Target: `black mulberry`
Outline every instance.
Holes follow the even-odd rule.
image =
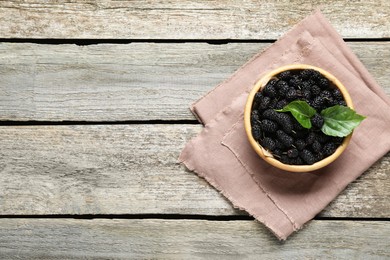
[[[311,91],[312,95],[316,96],[320,94],[321,90],[321,89],[320,87],[316,85],[312,85],[311,87]]]
[[[343,142],[344,138],[345,137],[333,137],[332,135],[332,137],[325,135],[325,136],[329,138],[325,141],[331,140],[329,141],[335,143],[339,145]]]
[[[328,90],[323,90],[322,92],[321,90],[320,96],[326,99],[332,99],[332,95],[330,91]]]
[[[275,108],[276,109],[281,109],[285,107],[287,104],[288,106],[288,101],[284,99],[283,99],[281,100],[280,100],[276,103]]]
[[[291,158],[294,158],[298,156],[299,154],[298,150],[295,148],[291,148],[293,149],[289,149],[287,152],[287,156]]]
[[[316,81],[320,80],[320,79],[324,77],[322,75],[319,71],[315,70],[310,70],[311,72],[311,79],[315,80]]]
[[[296,89],[292,88],[290,88],[286,94],[286,98],[291,101],[292,100],[297,99],[297,95],[298,97]]]
[[[260,126],[261,124],[261,129],[265,132],[271,132],[271,133],[276,131],[278,129],[278,125],[273,121],[268,119],[263,119],[262,121],[261,119]]]
[[[255,140],[258,141],[262,138],[262,131],[259,125],[255,124],[256,125],[252,125],[252,135]]]
[[[261,144],[263,147],[272,151],[273,150],[276,148],[275,145],[275,141],[269,137],[265,137],[261,142]]]
[[[277,130],[276,133],[277,138],[281,141],[281,143],[287,147],[289,147],[293,145],[294,141],[294,140],[291,136],[287,134],[283,131],[281,130]]]
[[[316,162],[316,159],[313,153],[310,151],[306,149],[305,149],[301,151],[299,155],[306,164],[310,165]]]
[[[287,82],[283,80],[279,80],[276,84],[277,90],[280,97],[285,97],[287,93],[288,89],[289,91],[289,86]]]
[[[343,100],[341,100],[337,102],[338,105],[345,106],[347,105],[345,101]]]
[[[253,109],[257,109],[259,105],[261,100],[262,100],[263,96],[260,92],[257,92],[254,97],[252,109],[255,108]]]
[[[329,80],[326,78],[322,76],[317,80],[317,82],[320,88],[324,89],[329,87]]]
[[[323,154],[326,156],[328,156],[334,153],[338,146],[337,144],[333,143],[326,143],[323,148]]]
[[[330,141],[330,136],[327,135],[322,132],[318,132],[317,135],[317,140],[321,143],[323,144],[329,141]]]
[[[269,119],[275,121],[277,121],[278,118],[280,113],[279,113],[272,109],[268,109],[264,111],[262,115],[263,117],[264,118]]]
[[[310,131],[309,130],[301,126],[300,123],[296,121],[296,124],[294,121],[294,131],[293,129],[294,137],[296,137],[298,139],[305,139],[308,135]]]
[[[276,105],[278,101],[278,99],[277,98],[273,98],[270,103],[269,106],[269,108],[276,109]]]
[[[289,80],[292,76],[292,75],[291,71],[284,71],[280,73],[280,75],[279,73],[277,77],[284,80]]]
[[[311,91],[308,89],[303,89],[301,92],[301,97],[305,99],[306,100],[310,100],[312,96]]]
[[[308,69],[305,69],[300,72],[300,77],[305,80],[309,79],[312,75],[312,71]]]
[[[332,95],[335,100],[343,100],[343,96],[340,90],[336,88],[331,91]]]
[[[289,165],[293,164],[293,162],[287,155],[283,154],[280,156],[280,161],[285,164],[289,164]]]
[[[316,113],[310,120],[311,120],[311,124],[315,127],[319,129],[321,129],[324,123],[324,119],[320,114]]]
[[[306,145],[310,145],[317,139],[317,135],[313,132],[310,132],[305,141],[306,141]]]
[[[306,147],[306,145],[305,141],[301,139],[297,139],[294,144],[297,149],[301,151],[302,150]]]
[[[315,156],[314,154],[316,161],[320,161],[325,158],[324,157],[324,156],[322,152],[318,152],[320,153],[316,153]]]
[[[324,105],[325,105],[325,99],[323,97],[317,96],[316,96],[311,104],[312,107],[318,111],[321,111],[322,110]]]
[[[312,145],[312,148],[313,152],[318,153],[320,153],[322,151],[322,147],[321,143],[317,140],[315,140]]]
[[[296,158],[292,158],[292,160],[293,164],[297,165],[301,165],[304,164],[302,159],[299,157],[294,157]]]
[[[285,150],[286,148],[278,139],[274,139],[275,143],[276,149]]]
[[[272,120],[279,124],[286,133],[291,133],[293,129],[293,123],[292,119],[289,115],[285,113],[277,112],[275,110],[271,109],[268,109],[263,112],[263,116],[264,118]]]
[[[258,109],[263,110],[268,108],[271,102],[271,98],[267,96],[263,96],[259,101],[258,105]]]
[[[265,95],[269,96],[269,97],[273,98],[277,96],[277,92],[275,86],[275,80],[272,80],[268,82],[263,91]]]
[[[302,80],[297,76],[293,76],[289,81],[289,85],[295,88],[300,88],[302,84]]]
[[[282,155],[283,151],[280,149],[276,147],[272,152],[273,155],[277,157],[283,156]]]
[[[253,110],[251,113],[251,123],[252,125],[256,124],[256,121],[260,121],[260,116],[258,110]]]

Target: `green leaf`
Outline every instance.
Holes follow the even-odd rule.
[[[316,114],[316,110],[309,105],[306,101],[298,100],[296,100],[291,102],[282,109],[276,110],[278,112],[291,112],[291,113],[298,122],[305,128],[311,128],[311,123],[310,118]]]
[[[366,117],[358,114],[352,109],[345,106],[337,105],[325,109],[321,111],[321,115],[323,116],[324,120],[324,124],[321,129],[326,135],[340,137],[344,137],[350,134]]]

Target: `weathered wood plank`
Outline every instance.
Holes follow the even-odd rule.
[[[0,45],[0,61],[0,120],[17,120],[60,121],[64,120],[87,121],[164,120],[178,120],[195,119],[188,109],[189,105],[228,77],[252,56],[269,45],[262,43],[232,43],[224,45],[212,45],[204,43],[169,44],[140,43],[124,44],[103,44],[86,46],[66,45],[48,45],[5,43]],[[349,44],[386,92],[390,95],[390,42],[350,42]]]
[[[346,0],[316,1],[253,1],[226,0],[200,1],[189,0],[183,1],[131,1],[127,0],[117,1],[102,0],[98,1],[30,1],[0,1],[0,25],[1,37],[10,38],[81,38],[104,39],[108,38],[127,39],[275,39],[314,10],[318,6],[344,38],[377,38],[390,36],[390,2],[386,0],[368,0],[358,3]]]
[[[234,209],[226,199],[204,181],[178,163],[178,156],[187,141],[202,129],[197,125],[74,125],[70,126],[0,126],[0,215],[91,214],[193,214],[216,215],[235,215],[244,213]],[[360,178],[349,186],[321,215],[332,217],[390,217],[389,199],[390,193],[390,152]]]
[[[0,257],[4,259],[107,259],[216,259],[324,259],[385,259],[390,257],[389,243],[390,223],[385,221],[365,221],[313,221],[302,230],[291,236],[286,242],[279,242],[261,224],[254,221],[217,221],[195,220],[155,220],[151,219],[135,220],[116,219],[112,220],[100,219],[89,220],[61,219],[0,219]]]

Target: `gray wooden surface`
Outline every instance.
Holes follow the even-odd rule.
[[[389,16],[390,2],[386,0],[372,0],[358,1],[338,0],[322,1],[318,0],[310,1],[279,1],[257,0],[242,1],[238,0],[229,0],[221,1],[217,0],[205,1],[188,0],[180,1],[131,1],[127,0],[115,1],[106,0],[84,1],[32,1],[15,0],[13,1],[0,1],[0,30],[5,38],[76,38],[113,39],[275,39],[306,16],[316,8],[320,8],[344,38],[381,38],[390,37],[390,21]]]
[[[274,259],[388,259],[388,235],[390,231],[390,225],[388,221],[367,222],[363,221],[313,221],[302,230],[292,236],[288,241],[280,242],[260,223],[253,221],[219,221],[201,220],[117,219],[113,220],[101,219],[88,220],[70,219],[2,219],[0,223],[1,232],[0,237],[3,258],[52,259],[165,259]]]
[[[188,109],[189,105],[229,76],[252,56],[268,46],[301,19],[319,7],[389,96],[390,93],[390,2],[385,0],[351,1],[343,0],[319,1],[115,1],[101,0],[81,1],[16,1],[0,1],[0,259],[289,259],[390,259],[390,189],[390,152],[382,158],[350,185],[312,221],[285,242],[280,242],[262,225],[242,211],[233,208],[231,204],[205,181],[183,167],[176,159],[186,142],[199,133],[202,129]]]
[[[135,125],[84,125],[62,126],[10,126],[0,127],[0,138],[2,145],[0,163],[3,167],[0,177],[0,197],[3,201],[1,208],[3,214],[32,215],[67,214],[190,214],[215,215],[241,215],[245,213],[236,210],[215,190],[204,181],[178,163],[179,152],[188,140],[201,131],[200,125],[174,124],[159,124],[151,125],[137,124]],[[374,165],[362,176],[354,182],[331,204],[320,215],[326,217],[344,217],[385,218],[390,216],[389,200],[390,194],[389,153]]]
[[[0,93],[6,93],[0,96],[0,119],[23,121],[27,120],[60,121],[66,120],[81,121],[165,120],[195,120],[188,108],[190,104],[202,96],[228,77],[252,56],[267,47],[271,43],[233,43],[218,45],[203,43],[171,43],[168,48],[167,43],[137,43],[127,44],[104,44],[81,46],[67,44],[59,45],[50,45],[22,43],[0,43],[0,53],[4,53],[0,70]],[[348,43],[386,92],[390,95],[390,74],[387,69],[390,65],[390,42],[352,42]]]

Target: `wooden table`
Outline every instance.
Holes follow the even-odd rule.
[[[225,79],[252,56],[269,45],[318,6],[321,1],[238,1],[92,1],[0,1],[0,215],[0,259],[76,259],[80,258],[227,259],[333,258],[378,259],[390,257],[390,154],[386,155],[369,169],[303,229],[284,242],[279,242],[266,228],[244,212],[234,209],[226,199],[204,181],[178,163],[178,156],[187,141],[198,134],[203,128],[189,111],[189,105]],[[390,2],[386,0],[368,0],[364,1],[332,0],[321,5],[322,11],[390,96]]]

